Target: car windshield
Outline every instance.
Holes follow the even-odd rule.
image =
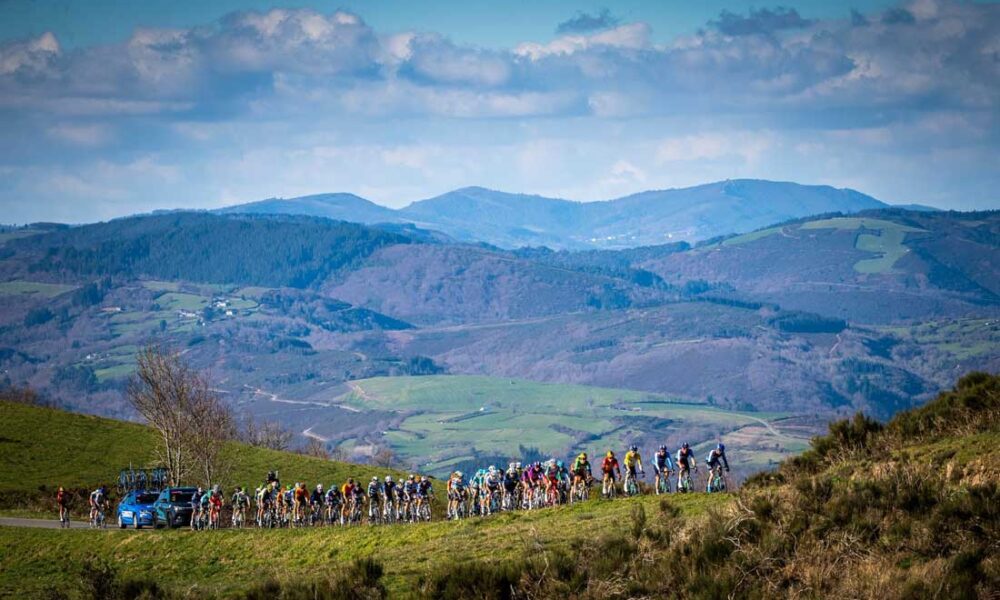
[[[170,492],[170,503],[181,503],[190,502],[193,494],[190,492]]]
[[[157,494],[144,493],[136,495],[136,503],[141,504],[151,504],[155,502],[157,498]]]

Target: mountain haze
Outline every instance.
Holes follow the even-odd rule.
[[[587,203],[535,195],[515,194],[475,187],[462,188],[394,210],[386,208],[350,194],[324,194],[291,199],[273,199],[223,208],[221,212],[240,213],[301,214],[364,223],[412,223],[420,227],[440,231],[461,241],[484,242],[501,247],[548,246],[556,249],[627,248],[684,240],[695,241],[732,233],[745,233],[777,222],[828,212],[852,213],[868,209],[886,208],[886,204],[854,190],[758,180],[729,180],[689,188],[649,191],[611,200]]]

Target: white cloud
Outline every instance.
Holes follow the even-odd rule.
[[[512,51],[517,55],[534,61],[553,56],[564,56],[595,48],[606,48],[632,50],[639,50],[649,46],[650,29],[647,23],[630,23],[607,30],[588,35],[568,35],[560,37],[546,44],[527,42],[519,45]]]
[[[54,125],[47,130],[49,135],[61,140],[67,141],[74,144],[85,146],[99,146],[105,144],[111,139],[112,133],[109,126],[102,124],[84,124],[63,123]]]
[[[655,155],[656,161],[661,164],[672,162],[729,159],[737,159],[743,163],[755,163],[769,150],[774,146],[774,134],[766,132],[726,131],[702,133],[669,138],[660,142]]]
[[[38,71],[44,70],[55,57],[60,54],[60,45],[52,32],[46,32],[37,37],[0,45],[0,75],[9,75],[21,70]]]

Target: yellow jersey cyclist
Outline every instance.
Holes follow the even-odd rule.
[[[640,473],[644,475],[641,456],[636,445],[632,445],[629,450],[625,455],[623,461],[623,465],[626,471],[626,478],[630,477],[635,479],[637,470]]]

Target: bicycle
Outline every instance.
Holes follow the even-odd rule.
[[[691,470],[689,469],[685,471],[683,469],[678,484],[677,493],[685,493],[693,491],[693,485],[691,479]],[[697,469],[694,470],[697,472]]]
[[[638,495],[640,491],[638,487],[636,473],[631,471],[627,471],[623,483],[623,491],[626,496],[631,497]],[[644,472],[640,472],[638,473],[644,474]]]
[[[432,516],[430,506],[430,496],[425,498],[421,498],[417,507],[416,514],[417,520],[431,521]]]
[[[670,479],[673,472],[662,468],[657,474],[656,491],[655,490],[656,495],[667,494],[671,493],[670,486]]]
[[[605,474],[602,483],[602,496],[609,500],[615,498],[617,494],[617,487],[613,474]]]
[[[592,477],[579,477],[573,484],[570,496],[570,503],[581,502],[589,500],[590,488],[592,481]]]
[[[377,525],[382,523],[382,515],[380,509],[379,511],[380,502],[378,497],[372,497],[369,499],[368,516],[368,525]]]
[[[721,473],[721,469],[715,468],[709,470],[708,481],[706,487],[706,493],[718,493],[726,491],[727,487],[725,479]]]
[[[107,525],[105,517],[105,512],[104,508],[97,508],[94,512],[90,521],[91,528],[100,529],[106,529]]]

